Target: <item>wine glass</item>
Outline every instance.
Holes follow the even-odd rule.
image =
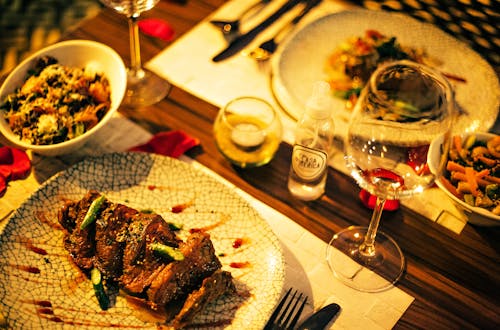
[[[170,83],[142,67],[140,49],[138,19],[141,13],[154,7],[160,0],[99,0],[104,4],[109,7],[126,16],[128,21],[129,29],[131,63],[127,73],[127,89],[123,100],[122,105],[135,108],[151,105],[159,101],[165,97],[169,91],[171,87]]]
[[[427,166],[427,153],[430,142],[436,138],[444,138],[443,148],[449,148],[451,129],[454,107],[453,93],[447,80],[438,72],[426,66],[405,60],[390,63],[377,69],[370,78],[354,108],[344,143],[346,166],[359,186],[377,197],[377,201],[368,227],[352,226],[339,232],[333,236],[327,249],[327,261],[335,276],[350,287],[366,292],[377,292],[387,289],[400,279],[405,269],[405,258],[397,243],[389,236],[378,230],[380,219],[386,200],[406,198],[418,193],[431,186],[443,170],[445,162],[444,158],[437,170],[431,172]]]

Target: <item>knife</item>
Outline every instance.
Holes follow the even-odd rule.
[[[335,303],[332,303],[322,308],[304,320],[297,328],[297,330],[324,330],[330,321],[338,314],[341,309],[339,305]]]
[[[236,54],[252,41],[256,36],[273,23],[280,17],[298,4],[305,0],[289,0],[281,7],[275,12],[258,25],[251,30],[246,33],[241,35],[235,39],[230,43],[228,47],[221,52],[212,59],[214,62],[218,62],[228,58]]]

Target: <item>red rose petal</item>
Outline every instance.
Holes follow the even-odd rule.
[[[29,173],[31,169],[31,162],[28,156],[25,151],[5,146],[0,148],[0,194],[4,194],[7,184],[11,180],[15,180],[25,178]]]
[[[31,161],[26,153],[22,150],[17,149],[9,147],[0,147],[0,174],[5,182],[6,183],[10,180],[16,180],[25,178],[29,173],[31,169]]]
[[[366,207],[370,209],[374,209],[375,207],[377,197],[371,194],[366,190],[362,189],[359,194],[359,196],[362,202]],[[385,204],[383,209],[386,211],[394,211],[398,209],[400,205],[399,201],[397,200],[386,200]]]
[[[172,41],[175,33],[173,28],[168,22],[158,19],[150,18],[152,19],[144,19],[138,22],[139,29],[145,34],[151,36],[159,38],[165,41]]]
[[[25,178],[29,173],[31,169],[31,162],[26,152],[18,149],[12,149],[13,158],[14,160],[12,165],[12,169],[11,180],[16,180]]]
[[[13,157],[11,149],[13,149],[12,148],[5,146],[1,147],[0,148],[0,164],[12,164],[13,160]]]
[[[4,187],[6,182],[10,179],[11,173],[12,173],[11,166],[14,160],[13,159],[12,148],[5,146],[4,147],[0,147],[0,176],[2,176],[4,181]]]
[[[180,157],[183,154],[188,150],[197,145],[201,142],[197,139],[191,137],[185,133],[181,131],[170,131],[168,132],[162,132],[158,133],[150,139],[147,143],[131,148],[130,151],[141,151],[146,152],[155,153],[176,158]]]

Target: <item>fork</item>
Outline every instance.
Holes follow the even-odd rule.
[[[267,40],[262,43],[255,49],[249,52],[249,55],[253,58],[258,61],[267,61],[276,50],[278,46],[278,41],[276,41],[287,33],[296,25],[297,25],[308,12],[319,4],[323,0],[308,0],[305,5],[301,12],[289,22],[280,30],[278,31],[276,35]]]
[[[300,316],[307,301],[308,297],[300,293],[296,289],[293,293],[287,303],[287,300],[290,295],[292,288],[290,288],[282,298],[264,328],[264,330],[284,330],[293,329],[299,319]]]

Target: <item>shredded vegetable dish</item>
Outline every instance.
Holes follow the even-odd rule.
[[[418,63],[423,63],[429,59],[423,50],[404,47],[397,42],[396,37],[392,37],[386,36],[375,30],[366,30],[364,36],[355,36],[346,40],[333,50],[331,54],[327,59],[325,67],[326,74],[328,75],[331,88],[335,96],[341,98],[351,101],[352,106],[355,102],[357,97],[371,75],[379,65],[387,61],[408,59]]]
[[[60,143],[78,137],[97,125],[110,108],[110,90],[109,81],[103,75],[84,68],[76,68],[60,65],[55,58],[46,56],[38,59],[33,67],[29,72],[24,84],[3,100],[0,109],[13,132],[23,141],[36,145],[46,145]]]
[[[454,136],[452,146],[450,149],[446,170],[446,174],[441,180],[445,187],[458,198],[470,205],[487,209],[496,215],[500,215],[500,136],[496,136],[486,141],[481,141],[477,140],[475,135],[471,134],[464,140],[459,136]]]

